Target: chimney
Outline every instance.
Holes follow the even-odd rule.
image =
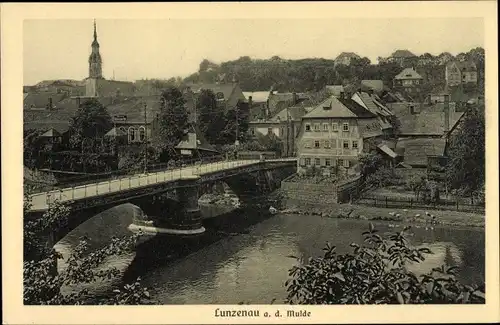
[[[249,108],[251,109],[253,105],[253,103],[252,96],[249,96],[248,100]]]
[[[293,91],[292,96],[293,100],[292,98],[292,104],[295,105],[296,105],[298,100],[298,97],[295,91],[294,93]]]
[[[450,95],[446,94],[444,96],[444,131],[446,134],[449,130],[450,111],[449,104],[449,96]]]

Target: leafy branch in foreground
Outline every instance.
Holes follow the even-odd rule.
[[[402,232],[389,234],[385,238],[377,234],[377,230],[370,224],[369,231],[363,233],[365,238],[363,245],[351,244],[353,253],[338,254],[335,247],[327,244],[324,250],[324,256],[310,259],[292,268],[289,273],[291,277],[285,284],[288,294],[286,302],[296,304],[405,304],[484,303],[484,284],[480,286],[470,286],[461,284],[456,278],[456,267],[441,266],[424,275],[417,276],[406,268],[407,263],[418,263],[425,260],[425,254],[433,254],[427,247],[418,248],[411,246],[406,237],[410,228],[406,227]]]
[[[150,302],[148,289],[142,287],[138,278],[134,283],[124,285],[118,292],[114,291],[110,296],[103,298],[92,297],[86,289],[81,289],[65,294],[61,289],[65,286],[77,286],[87,283],[108,280],[120,276],[120,271],[115,267],[102,266],[108,257],[125,254],[133,250],[141,233],[121,238],[112,238],[110,243],[103,247],[89,252],[88,238],[82,238],[67,260],[65,271],[57,272],[57,260],[64,258],[52,248],[48,246],[43,238],[48,231],[55,231],[66,223],[71,211],[69,207],[59,202],[54,202],[40,218],[25,222],[24,231],[24,246],[25,250],[23,282],[24,286],[23,299],[25,305],[54,305],[77,304],[145,304]],[[24,203],[25,218],[30,206],[29,196]]]

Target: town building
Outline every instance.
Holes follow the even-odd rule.
[[[250,120],[259,118],[263,118],[269,115],[268,108],[268,101],[270,93],[269,91],[255,91],[253,92],[243,92],[244,95],[248,103],[250,111]]]
[[[456,61],[451,61],[446,64],[445,72],[445,76],[446,82],[448,86],[456,86],[464,84],[477,84],[478,78],[477,69],[476,64],[472,61],[466,61],[462,62]]]
[[[348,66],[350,65],[352,60],[355,59],[361,59],[361,57],[355,53],[351,52],[342,52],[336,57],[334,61],[334,65],[344,65]]]
[[[419,94],[423,81],[423,77],[419,74],[412,68],[406,68],[394,77],[393,85],[396,90],[402,90],[411,94]]]
[[[268,112],[267,117],[270,117],[287,107],[291,107],[300,104],[310,98],[306,93],[302,93],[292,92],[281,93],[271,90],[268,99]]]
[[[358,157],[361,152],[374,149],[371,145],[369,139],[375,139],[383,136],[383,130],[376,115],[352,99],[349,95],[344,94],[338,98],[333,95],[314,107],[310,112],[303,116],[297,144],[298,168],[299,173],[305,172],[309,168],[313,167],[322,169],[325,174],[338,173],[356,173],[356,167],[358,163]]]
[[[417,63],[418,59],[418,57],[414,54],[408,50],[404,49],[405,50],[397,50],[390,55],[385,61],[388,62],[396,63],[402,67],[408,67],[413,66]]]

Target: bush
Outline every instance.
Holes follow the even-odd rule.
[[[484,303],[484,285],[474,287],[461,284],[455,277],[456,267],[443,266],[419,277],[405,268],[408,262],[420,262],[425,259],[424,254],[433,253],[427,248],[416,248],[411,246],[406,238],[408,234],[409,226],[399,233],[393,233],[384,238],[377,234],[377,230],[370,224],[369,230],[363,233],[365,238],[362,246],[352,243],[353,253],[338,254],[335,247],[327,244],[324,250],[324,256],[316,258],[311,258],[305,263],[293,267],[289,272],[290,278],[285,284],[288,294],[286,303],[311,304],[432,304],[455,303]]]

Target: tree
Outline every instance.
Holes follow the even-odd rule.
[[[222,138],[224,139],[225,143],[234,143],[236,139],[236,135],[238,134],[238,139],[241,143],[245,140],[249,125],[249,111],[248,104],[241,101],[238,101],[236,108],[230,109],[226,112],[225,117],[226,124],[221,134]],[[235,131],[238,130],[238,132]]]
[[[43,240],[46,233],[54,231],[65,225],[71,212],[68,206],[57,201],[49,205],[49,209],[39,219],[28,221],[28,214],[31,204],[29,195],[26,195],[24,202],[24,253],[23,300],[25,305],[51,305],[96,303],[96,298],[90,296],[86,288],[70,294],[65,294],[60,291],[63,286],[94,282],[99,280],[110,279],[121,274],[115,267],[97,269],[108,256],[126,253],[133,249],[139,235],[121,238],[112,238],[111,243],[90,253],[87,239],[83,238],[67,260],[67,269],[61,273],[57,273],[57,260],[63,257],[51,247],[50,241]],[[133,283],[126,285],[108,298],[99,298],[97,304],[140,304],[148,303],[149,293],[146,288],[141,287],[139,279]]]
[[[158,152],[160,161],[165,161],[176,155],[175,154],[175,148],[179,143],[188,126],[188,115],[184,106],[185,102],[182,94],[178,88],[174,87],[168,87],[161,93],[161,110],[158,119],[158,129],[152,138],[152,146]]]
[[[29,130],[24,130],[23,145],[23,157],[24,165],[29,168],[37,168],[37,169],[41,167],[42,161],[39,156],[40,151],[44,150],[41,140],[40,136],[44,132],[40,130],[27,129]]]
[[[209,143],[214,144],[223,144],[224,142],[221,137],[221,133],[224,129],[226,123],[224,119],[224,112],[217,105],[214,93],[210,90],[202,89],[197,102],[197,109],[199,113],[199,118],[198,123],[200,131],[202,132]]]
[[[446,171],[446,177],[448,185],[452,189],[458,189],[465,194],[470,194],[481,187],[485,179],[485,131],[484,108],[480,108],[477,110],[469,110],[461,123],[460,123],[458,132],[450,139],[448,154],[449,159]]]
[[[87,140],[95,145],[95,139],[103,137],[105,133],[109,131],[112,127],[112,119],[104,106],[100,102],[95,99],[88,99],[78,109],[73,117],[71,118],[69,127],[70,141],[71,146],[76,149],[81,150],[82,143]]]
[[[383,163],[383,157],[378,153],[374,151],[371,152],[366,154],[360,154],[359,159],[360,169],[360,173],[363,178],[365,178],[369,175],[375,173],[378,169],[382,167]]]
[[[408,263],[419,263],[425,260],[425,254],[433,253],[426,247],[417,248],[412,246],[407,239],[410,228],[406,227],[403,231],[390,234],[382,237],[371,223],[369,230],[363,233],[364,239],[364,245],[350,244],[353,249],[351,253],[340,254],[336,252],[336,247],[326,244],[323,257],[311,258],[307,261],[299,260],[300,264],[289,271],[290,278],[285,284],[288,292],[287,303],[310,304],[429,304],[462,303],[484,303],[484,284],[472,286],[464,285],[456,280],[456,267],[444,265],[430,272],[419,277],[407,269]]]

